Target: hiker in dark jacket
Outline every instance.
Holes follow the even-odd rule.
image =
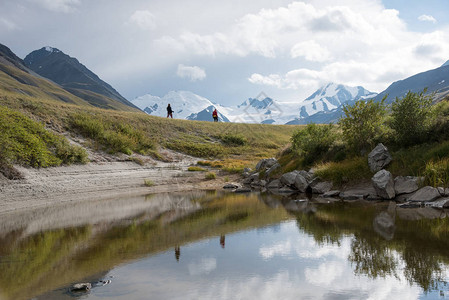
[[[173,118],[173,111],[170,105],[171,104],[168,104],[167,109],[167,118],[169,117]]]

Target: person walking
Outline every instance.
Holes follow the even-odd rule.
[[[214,122],[218,122],[218,113],[216,109],[215,108],[212,114],[212,116],[214,120]]]
[[[167,109],[167,118],[171,117],[172,119],[173,117],[173,111],[170,104],[168,104]]]

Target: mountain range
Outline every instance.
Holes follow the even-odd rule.
[[[371,92],[360,86],[356,87],[333,83],[329,83],[321,87],[304,100],[300,99],[292,102],[284,102],[276,100],[263,93],[254,98],[248,98],[239,105],[235,106],[227,106],[215,103],[208,99],[188,91],[172,91],[161,97],[148,94],[141,96],[129,101],[122,96],[111,86],[100,78],[76,59],[53,47],[44,47],[29,54],[23,60],[16,56],[7,46],[0,44],[0,89],[10,92],[19,93],[37,97],[45,97],[79,105],[88,105],[102,108],[126,111],[135,111],[142,110],[148,114],[163,117],[167,117],[166,108],[169,102],[173,108],[175,118],[204,121],[212,121],[212,110],[217,109],[219,113],[219,121],[224,122],[256,123],[271,124],[291,124],[324,123],[335,122],[342,114],[342,107],[361,99],[369,99],[373,98],[378,102],[387,94],[387,103],[393,102],[396,97],[403,97],[408,91],[419,92],[427,88],[427,93],[434,93],[434,101],[439,101],[449,95],[449,61],[438,68],[417,74],[405,79],[393,83],[384,91],[378,94]]]
[[[175,117],[192,120],[212,121],[211,113],[215,107],[219,112],[219,117],[220,121],[228,122],[274,124],[294,124],[300,122],[307,122],[316,115],[330,112],[349,102],[376,96],[377,94],[369,91],[361,87],[351,87],[340,84],[328,83],[314,93],[304,101],[292,102],[283,102],[272,99],[264,93],[260,93],[256,98],[249,98],[236,106],[225,106],[214,103],[208,99],[187,91],[172,91],[161,98],[156,96],[146,95],[137,98],[132,101],[135,105],[147,113],[153,115],[162,116],[166,116],[166,107],[169,102],[175,111]]]

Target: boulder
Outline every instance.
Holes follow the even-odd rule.
[[[392,158],[388,151],[388,149],[381,143],[380,143],[369,153],[368,158],[368,163],[370,168],[372,172],[377,172],[379,171],[389,164],[392,160]]]
[[[321,196],[326,198],[329,197],[338,197],[340,195],[340,191],[338,190],[331,190],[329,191],[324,193],[324,194]]]
[[[228,183],[224,185],[223,188],[226,189],[236,189],[240,187],[239,185],[232,183]]]
[[[281,165],[277,162],[269,168],[267,170],[265,173],[265,176],[268,177],[269,177],[272,172],[281,167]]]
[[[306,192],[307,188],[308,188],[309,184],[306,178],[299,173],[298,173],[295,179],[294,185],[296,189],[299,189],[297,190],[303,193]]]
[[[438,189],[430,186],[427,186],[422,188],[415,192],[412,196],[408,198],[408,201],[416,202],[428,202],[433,201],[441,197],[440,193],[439,193]]]
[[[272,167],[278,161],[274,158],[270,158],[266,159],[263,159],[258,162],[256,166],[256,171],[263,171],[267,169]]]
[[[235,190],[233,191],[236,193],[250,193],[252,190],[249,188],[244,187],[240,187]]]
[[[331,190],[332,186],[333,186],[332,182],[329,182],[324,181],[320,182],[317,182],[312,185],[311,184],[312,193],[317,194],[323,194]]]
[[[272,181],[265,186],[269,189],[279,189],[281,185],[280,180],[276,179]]]
[[[408,176],[399,176],[394,179],[394,184],[395,192],[397,195],[407,193],[411,193],[417,191],[419,187],[418,185],[420,181],[420,177]]]
[[[297,175],[298,175],[297,171],[293,171],[284,174],[280,177],[280,181],[283,185],[290,186],[294,186],[295,184],[295,180]]]
[[[383,198],[384,199],[393,199],[395,196],[394,182],[393,177],[389,171],[385,170],[379,170],[372,178],[372,183],[374,188],[375,188],[377,195]]]
[[[250,173],[251,172],[251,168],[244,168],[243,171],[244,172]]]
[[[449,208],[449,198],[443,198],[430,202],[425,202],[424,205],[429,207],[438,208]]]
[[[306,171],[304,170],[300,170],[298,173],[298,174],[303,176],[307,181],[309,183],[313,180],[314,174]]]
[[[88,291],[92,288],[92,284],[90,283],[76,283],[78,284],[74,284],[70,289],[71,292],[79,292]]]

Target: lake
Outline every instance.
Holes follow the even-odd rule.
[[[387,202],[379,203],[360,201],[345,202],[334,199],[309,199],[304,195],[285,197],[261,193],[237,194],[220,191],[199,191],[175,194],[161,194],[78,203],[69,203],[0,215],[0,299],[256,299],[449,299],[449,255],[449,222],[445,211],[431,208],[399,209]],[[86,292],[71,291],[71,287],[77,283],[92,283],[92,289]]]

